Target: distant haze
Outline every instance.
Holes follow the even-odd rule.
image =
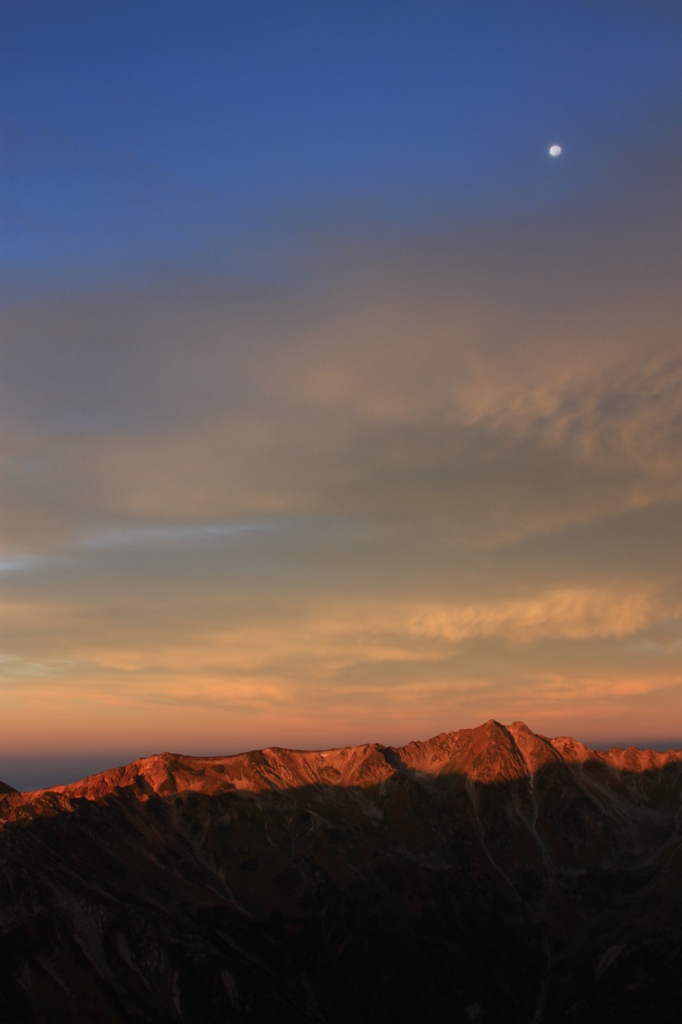
[[[66,781],[111,764],[107,751],[221,753],[274,745],[315,748],[366,741],[404,742],[498,718],[599,746],[632,741],[674,747],[682,730],[682,193],[680,18],[664,5],[345,4],[299,5],[294,12],[266,3],[176,5],[47,3],[3,4],[1,34],[2,402],[0,777],[11,783]],[[547,150],[559,138],[564,152],[554,160]]]

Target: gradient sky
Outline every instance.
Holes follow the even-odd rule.
[[[0,15],[2,358],[2,679],[0,737],[4,756],[229,751],[270,744],[320,746],[366,740],[403,741],[496,718],[591,742],[682,739],[682,18],[677,2],[472,3],[46,2],[3,0]]]

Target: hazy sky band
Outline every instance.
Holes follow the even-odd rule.
[[[671,5],[341,5],[181,4],[48,5],[5,4],[2,74],[3,459],[1,576],[3,588],[3,747],[10,752],[116,749],[232,749],[269,743],[330,744],[365,739],[404,740],[497,717],[587,739],[669,737],[679,712],[682,653],[682,352],[680,344],[680,20]]]

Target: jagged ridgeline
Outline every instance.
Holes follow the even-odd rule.
[[[317,1022],[438,1021],[457,1022],[676,1022],[682,1021],[682,752],[623,750],[595,752],[568,738],[546,739],[521,724],[491,723],[396,748],[374,744],[313,753],[273,748],[234,756],[197,758],[165,753],[62,787],[25,794],[1,786],[0,1017],[7,1022]]]

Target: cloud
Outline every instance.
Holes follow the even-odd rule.
[[[173,525],[155,524],[104,529],[84,538],[81,546],[88,550],[101,550],[121,548],[147,547],[159,544],[180,544],[196,541],[236,537],[254,531],[275,529],[275,524],[266,522],[241,523],[202,523],[186,525],[180,524]]]
[[[546,638],[565,638],[573,640],[614,637],[619,639],[639,632],[655,622],[667,618],[675,618],[682,610],[665,606],[652,589],[627,593],[608,587],[562,587],[545,591],[531,598],[492,602],[458,607],[433,607],[419,613],[412,619],[408,628],[415,635],[457,643],[472,637],[502,637],[520,644]]]
[[[676,210],[637,187],[562,210],[494,223],[454,224],[421,236],[328,232],[307,240],[316,260],[298,268],[284,290],[275,278],[243,283],[162,276],[75,295],[16,304],[4,312],[2,552],[5,698],[47,719],[61,699],[132,715],[148,705],[215,708],[216,726],[234,716],[292,714],[379,717],[429,705],[435,730],[438,707],[498,717],[594,694],[605,717],[609,700],[632,701],[647,692],[668,694],[661,722],[678,707],[675,689],[655,682],[678,678],[682,483],[682,364],[679,353],[680,291],[674,274]],[[631,640],[651,646],[633,653]]]
[[[20,573],[29,571],[44,563],[45,559],[35,555],[29,554],[27,555],[17,555],[11,556],[0,561],[0,574],[15,573]]]
[[[4,312],[4,538],[14,552],[42,550],[90,533],[281,517],[347,515],[423,524],[462,544],[499,544],[530,534],[609,517],[625,509],[680,500],[682,493],[682,368],[678,349],[679,291],[670,269],[676,254],[664,216],[676,218],[667,205],[633,214],[636,197],[628,193],[615,200],[493,225],[458,225],[420,237],[318,238],[315,258],[284,291],[275,279],[248,283],[165,279],[17,305]]]

